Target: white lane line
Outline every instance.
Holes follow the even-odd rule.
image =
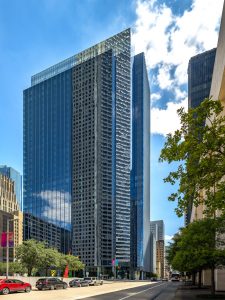
[[[136,293],[134,293],[131,295],[129,295],[125,297],[118,299],[119,300],[123,300],[134,296],[138,294],[142,293],[151,289],[153,289],[162,285],[165,285],[167,283],[163,283],[159,285],[154,285],[156,286],[152,287],[149,288]]]

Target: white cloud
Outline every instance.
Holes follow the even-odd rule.
[[[171,241],[173,239],[173,235],[165,235],[165,240],[167,241]]]
[[[185,99],[180,103],[168,102],[167,105],[167,109],[152,108],[151,113],[151,132],[155,134],[160,134],[165,136],[167,134],[171,132],[173,132],[178,128],[180,127],[180,122],[179,118],[177,114],[177,109],[184,106],[187,111],[187,99]]]
[[[135,54],[141,52],[145,52],[146,62],[149,70],[158,67],[158,72],[153,76],[157,78],[150,85],[156,85],[161,89],[169,90],[174,92],[174,102],[181,102],[187,95],[186,91],[181,90],[180,86],[187,83],[187,71],[189,59],[193,56],[210,49],[214,48],[217,44],[218,34],[217,30],[219,26],[220,19],[222,12],[223,0],[217,0],[215,6],[215,0],[193,0],[192,6],[181,16],[177,16],[173,14],[171,9],[164,4],[159,6],[156,0],[137,0],[136,9],[137,18],[132,36],[133,47]],[[155,133],[167,131],[161,123],[155,124],[153,123],[158,120],[158,116],[163,114],[167,115],[167,112],[161,111],[157,113],[157,109],[153,109],[152,132]],[[172,109],[172,104],[168,104],[167,110]],[[173,121],[173,127],[180,126]],[[168,129],[168,124],[164,124]]]
[[[174,235],[165,235],[165,245],[168,246],[171,241],[172,243],[173,236]]]
[[[157,78],[159,87],[162,89],[168,89],[168,90],[172,88],[173,81],[170,75],[171,67],[171,65],[167,64],[163,64],[162,67],[160,67]]]
[[[152,93],[151,96],[151,102],[153,102],[158,101],[161,97],[160,93]]]
[[[42,216],[48,218],[48,220],[59,226],[65,226],[69,228],[70,224],[70,209],[71,195],[67,192],[60,191],[56,190],[45,190],[35,195],[40,198],[40,200],[44,202],[41,207],[42,207],[42,213],[41,211]]]
[[[163,6],[155,6],[156,1],[138,1],[136,9],[137,19],[135,25],[135,30],[132,36],[132,40],[135,53],[138,53],[143,51],[145,52],[147,67],[152,68],[157,65],[157,63],[161,62],[163,57],[167,55],[168,38],[165,33],[165,29],[173,22],[173,17],[170,8]]]

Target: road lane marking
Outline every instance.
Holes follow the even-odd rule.
[[[151,287],[142,291],[135,293],[134,293],[131,295],[129,295],[125,297],[118,299],[119,300],[123,300],[134,296],[138,294],[142,293],[151,289],[153,289],[160,286],[167,284],[165,283],[161,283],[163,284],[156,285],[153,287]]]

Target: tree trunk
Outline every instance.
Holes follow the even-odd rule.
[[[202,277],[202,269],[199,270],[198,284],[198,288],[200,289],[202,284],[202,279],[201,281]]]
[[[30,267],[32,268],[27,268],[28,272],[28,275],[30,278],[32,270],[34,268]]]
[[[196,285],[195,284],[196,273],[194,272],[192,272],[192,285]]]
[[[214,295],[215,295],[215,274],[214,273],[215,269],[213,265],[211,268],[211,294]]]

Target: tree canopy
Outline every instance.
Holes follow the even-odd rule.
[[[64,270],[67,265],[71,271],[75,271],[80,270],[84,268],[84,264],[80,261],[78,257],[71,255],[67,255],[60,253],[55,249],[47,247],[43,242],[39,242],[31,239],[31,240],[24,241],[22,245],[19,245],[16,249],[16,257],[18,262],[27,269],[28,276],[31,276],[33,269],[44,269],[47,276],[47,270],[53,267],[59,269]]]
[[[177,205],[176,212],[179,217],[187,212],[188,208],[192,202],[196,207],[204,203],[205,205],[205,215],[214,217],[216,210],[220,210],[223,215],[225,212],[225,183],[224,179],[225,169],[225,117],[221,114],[223,108],[220,102],[209,99],[205,99],[196,109],[190,109],[186,113],[183,107],[178,110],[178,115],[180,118],[181,128],[173,133],[168,134],[163,148],[160,155],[159,161],[165,161],[169,163],[176,162],[181,162],[175,171],[171,171],[164,181],[174,185],[177,181],[179,184],[177,191],[171,194],[168,199],[171,201],[177,201]]]
[[[179,233],[174,236],[173,243],[169,246],[168,256],[168,260],[174,269],[180,271],[197,272],[201,272],[202,269],[211,269],[212,275],[212,287],[215,291],[214,273],[214,269],[225,265],[225,251],[224,246],[225,242],[222,235],[225,231],[225,220],[222,216],[217,218],[207,218],[195,221],[191,223],[186,227],[181,229]]]

